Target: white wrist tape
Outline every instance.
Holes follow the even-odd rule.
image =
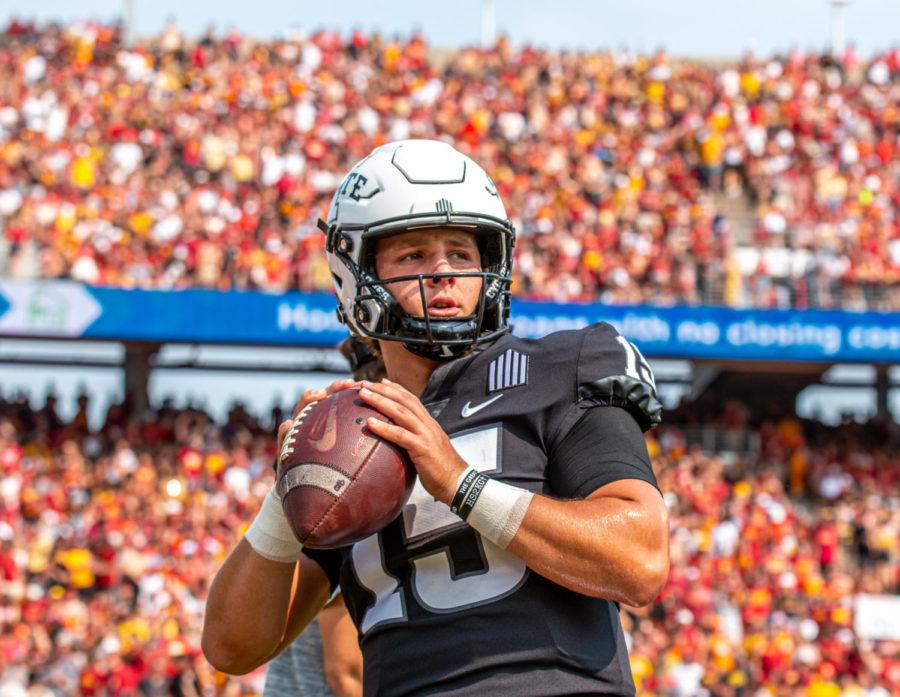
[[[300,557],[302,546],[293,533],[283,510],[281,502],[277,496],[273,487],[264,497],[262,507],[245,534],[245,538],[254,550],[262,556],[273,561],[287,563],[297,561]]]
[[[528,507],[534,495],[529,491],[500,482],[481,475],[486,481],[465,519],[468,524],[485,538],[502,549],[506,549],[516,534],[523,520]],[[466,470],[456,484],[458,489],[472,470]]]

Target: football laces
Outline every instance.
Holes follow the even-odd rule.
[[[279,457],[279,464],[281,464],[286,456],[294,452],[294,446],[296,439],[296,435],[299,428],[302,424],[305,418],[318,401],[313,401],[308,404],[301,410],[293,421],[291,426],[284,439]]]

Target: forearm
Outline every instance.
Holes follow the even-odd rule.
[[[635,606],[645,605],[653,600],[664,585],[668,572],[668,542],[667,521],[664,509],[621,498],[606,496],[577,501],[561,501],[534,495],[518,530],[507,549],[526,563],[531,569],[560,585],[586,595],[605,598]]]
[[[246,540],[241,540],[220,569],[212,583],[207,601],[201,646],[208,661],[219,670],[232,674],[244,674],[262,664],[276,651],[285,631],[297,563],[272,562],[256,553]]]

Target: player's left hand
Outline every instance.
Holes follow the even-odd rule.
[[[368,404],[392,420],[393,425],[372,417],[366,424],[375,434],[388,440],[407,450],[425,489],[437,499],[449,504],[455,494],[457,480],[468,466],[453,447],[448,436],[416,396],[397,383],[386,380],[379,383],[365,381],[361,383],[360,397]]]

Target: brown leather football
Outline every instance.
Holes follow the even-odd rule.
[[[296,416],[282,444],[276,473],[277,491],[287,518],[296,537],[305,546],[325,549],[349,545],[377,532],[398,516],[415,483],[416,472],[405,450],[377,436],[366,427],[366,419],[372,415],[385,421],[391,420],[359,399],[357,388],[340,391],[307,406]]]

